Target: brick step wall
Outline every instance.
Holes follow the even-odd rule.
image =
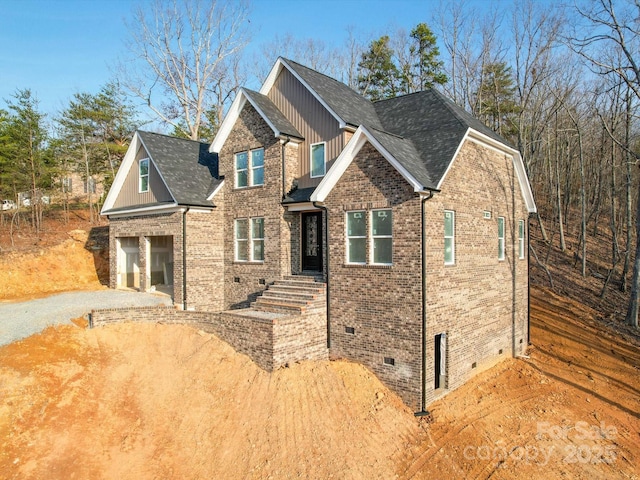
[[[262,295],[251,304],[251,308],[255,310],[268,312],[294,314],[302,314],[324,309],[326,305],[326,284],[316,279],[318,278],[311,276],[297,275],[295,276],[288,276],[276,281],[265,290]]]

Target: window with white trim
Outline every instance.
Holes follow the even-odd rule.
[[[505,221],[504,217],[498,217],[497,222],[498,220],[498,260],[505,260]]]
[[[392,245],[393,241],[392,232],[392,210],[388,209],[371,211],[371,263],[381,265],[392,265]]]
[[[148,192],[149,188],[149,159],[141,159],[139,162],[139,193],[143,193]]]
[[[325,143],[321,142],[323,143],[312,144],[310,148],[310,177],[313,178],[325,176],[326,170]]]
[[[393,239],[393,218],[391,209],[377,209],[369,212],[365,211],[352,211],[346,213],[346,229],[347,243],[346,262],[350,264],[392,265]]]
[[[252,218],[251,221],[251,261],[264,261],[264,219],[260,217],[256,218]]]
[[[234,228],[235,236],[235,261],[240,262],[260,262],[264,261],[264,218],[260,217],[246,218],[236,219]]]
[[[259,186],[264,184],[264,147],[247,151],[239,152],[235,154],[235,188],[243,188],[253,186]]]
[[[518,231],[518,245],[519,259],[524,259],[525,257],[525,225],[524,220],[519,220]]]
[[[347,263],[360,264],[366,264],[366,242],[367,236],[366,215],[366,211],[353,211],[346,213],[347,245]]]
[[[444,261],[445,265],[455,265],[455,211],[445,210],[444,213]]]

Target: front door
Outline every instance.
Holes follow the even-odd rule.
[[[322,212],[310,212],[308,213],[302,213],[302,271],[321,271],[323,266],[322,257]]]

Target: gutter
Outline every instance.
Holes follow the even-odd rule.
[[[330,306],[330,288],[329,273],[330,269],[329,246],[329,213],[326,206],[318,204],[318,202],[312,202],[313,206],[321,210],[325,213],[324,237],[324,245],[326,245],[326,306],[327,328],[327,348],[331,348],[331,340],[330,333],[331,335]],[[324,261],[324,254],[323,256],[323,263]]]
[[[425,209],[426,201],[430,200],[434,194],[433,190],[429,190],[429,195],[421,197],[421,242],[422,296],[422,323],[421,327],[422,333],[422,366],[421,389],[421,411],[415,413],[415,416],[419,417],[431,415],[429,411],[425,409],[426,403],[426,367],[427,339],[426,335],[427,321],[426,288],[427,287],[426,278],[427,271],[426,264],[426,232]]]

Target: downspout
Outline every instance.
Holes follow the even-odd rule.
[[[183,211],[182,238],[182,252],[183,274],[183,310],[186,311],[187,309],[187,274],[186,235],[187,230],[186,227],[186,216],[190,209],[190,207],[185,207],[187,208]]]
[[[290,142],[290,138],[291,137],[287,136],[285,141],[282,144],[281,152],[282,160],[282,200],[284,200],[287,192],[286,191],[286,168],[285,153],[285,149],[286,145]]]
[[[426,232],[425,209],[425,203],[433,197],[433,191],[430,190],[428,196],[421,197],[421,264],[422,306],[422,368],[421,391],[421,411],[416,413],[415,416],[425,416],[429,415],[429,411],[425,410],[426,402],[426,360],[427,338],[426,334],[427,320],[426,289],[427,285],[426,280],[426,276],[427,270],[426,266],[427,262],[426,255]]]
[[[323,211],[325,215],[324,236],[324,244],[326,247],[326,306],[327,328],[327,348],[331,348],[331,339],[330,335],[331,333],[330,310],[330,278],[329,273],[330,269],[329,246],[329,213],[326,206],[320,205],[316,202],[312,202],[313,206]],[[323,263],[325,259],[325,255],[323,255]]]

